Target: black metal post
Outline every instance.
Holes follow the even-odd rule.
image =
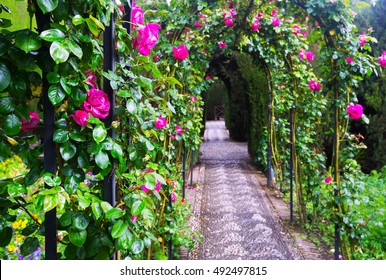
[[[173,246],[172,239],[170,239],[168,243],[168,260],[173,260]],[[169,195],[168,200],[168,204],[170,208],[174,207],[172,205],[171,195]]]
[[[293,124],[294,110],[291,106],[290,113],[290,221],[293,222],[293,186],[294,174],[293,170],[294,166],[294,144],[295,146],[294,139],[294,128]]]
[[[272,141],[271,137],[272,123],[272,98],[271,93],[272,95],[272,91],[271,90],[268,96],[268,124],[267,128],[268,132],[268,138],[267,157],[267,175],[266,173],[267,179],[267,187],[271,187],[272,185],[272,151],[271,147]]]
[[[186,177],[186,149],[184,143],[183,146],[183,174],[182,172],[183,178],[182,191],[182,195],[185,200],[186,191],[185,189]]]
[[[44,149],[44,171],[52,174],[56,174],[56,150],[55,143],[53,140],[53,136],[55,129],[54,123],[55,121],[55,109],[48,97],[49,84],[46,78],[46,73],[42,72],[43,86],[43,113],[44,133],[43,137]],[[56,230],[57,226],[56,207],[46,213],[44,222],[45,232],[45,259],[50,260],[57,260],[57,235]],[[39,7],[36,11],[36,20],[39,34],[46,29],[50,21],[50,14],[43,14]],[[48,52],[47,47],[42,47],[41,51]],[[45,188],[49,188],[51,187],[45,184]],[[34,1],[35,6],[38,4]]]
[[[193,185],[193,177],[194,161],[194,150],[192,150],[191,153],[191,157],[190,172],[190,186],[192,189]]]
[[[110,19],[110,25],[105,27],[104,36],[104,72],[114,71],[115,67],[115,47],[114,49],[115,42],[114,29],[115,25],[114,20],[114,15],[112,12]],[[104,182],[104,192],[103,196],[104,200],[108,202],[114,206],[116,199],[115,174],[113,170],[109,175],[105,177]],[[103,82],[103,88],[104,92],[108,95],[110,102],[110,110],[109,114],[104,121],[106,127],[110,127],[114,117],[115,105],[115,96],[114,91],[111,86],[110,81],[104,77]],[[113,139],[115,136],[115,129],[109,129],[108,133]]]

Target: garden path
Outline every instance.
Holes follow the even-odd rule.
[[[198,259],[236,260],[241,259],[251,260],[255,259],[266,260],[273,259],[277,260],[302,259],[302,255],[294,245],[292,238],[283,227],[277,214],[273,209],[260,185],[256,175],[257,171],[252,165],[247,150],[247,144],[243,143],[230,141],[228,132],[223,121],[207,121],[204,140],[200,150],[200,160],[205,166],[205,174],[202,193],[201,212],[201,226],[204,237],[198,253]]]

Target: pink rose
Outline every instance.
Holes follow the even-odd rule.
[[[264,16],[264,13],[260,12],[258,12],[257,16],[255,17],[258,21],[259,20]]]
[[[153,59],[154,62],[158,62],[160,60],[160,56],[158,55],[156,55]]]
[[[141,7],[137,5],[135,1],[133,2],[132,13],[132,22],[135,24],[142,25],[143,23],[144,17],[144,13]]]
[[[158,117],[155,122],[155,126],[157,129],[161,129],[165,127],[167,123],[166,119],[163,117]]]
[[[366,37],[368,36],[364,33],[362,33],[359,37],[360,45],[363,47],[367,41]]]
[[[210,80],[211,78],[208,74],[205,78],[206,80]]]
[[[386,51],[383,51],[382,54],[378,59],[379,60],[377,60],[381,67],[384,68],[386,67]]]
[[[159,192],[161,189],[162,184],[157,180],[156,185],[154,189],[155,191]]]
[[[359,104],[352,104],[348,106],[347,111],[347,112],[349,116],[352,120],[357,120],[361,118],[363,114],[363,107]]]
[[[189,99],[193,102],[196,102],[197,101],[197,97],[195,96],[193,96]]]
[[[231,16],[234,20],[236,17],[237,13],[235,9],[231,9],[229,13],[230,13]]]
[[[75,122],[81,126],[85,126],[89,123],[87,121],[89,118],[89,114],[85,111],[81,110],[77,110],[75,113],[70,115],[74,120]]]
[[[272,19],[272,25],[276,27],[280,25],[280,23],[281,23],[279,19],[275,17],[275,18]]]
[[[123,14],[124,10],[124,6],[122,5],[118,5],[118,7],[121,13],[122,12]]]
[[[309,36],[307,32],[303,32],[302,35],[304,37],[308,37]]]
[[[291,28],[293,28],[293,34],[297,35],[298,34],[299,34],[301,30],[299,26],[297,25],[295,25]]]
[[[130,216],[131,220],[134,222],[138,221],[137,220],[137,216]]]
[[[176,60],[181,61],[185,60],[189,54],[189,52],[185,45],[181,44],[183,45],[181,45],[177,47],[173,47],[173,51],[174,57]]]
[[[260,27],[260,22],[258,20],[254,21],[254,22],[251,27],[251,28],[253,31],[257,31]]]
[[[176,194],[174,193],[175,192],[171,193],[171,200],[172,202],[176,202],[176,198],[177,198]]]
[[[354,60],[352,57],[347,57],[346,60],[347,63],[351,64]]]
[[[276,16],[278,11],[276,10],[272,10],[271,15],[273,17],[275,17]]]
[[[309,88],[313,91],[319,91],[321,87],[321,85],[315,81],[314,80],[310,80],[309,84]]]
[[[177,125],[175,127],[176,134],[181,136],[183,133],[183,129]]]
[[[147,185],[142,185],[141,188],[146,194],[147,192],[148,194],[149,190],[146,186]]]
[[[29,115],[30,119],[31,120],[27,121],[23,118],[21,118],[22,125],[20,129],[26,132],[35,130],[38,126],[40,122],[40,118],[37,112],[30,112]]]
[[[95,80],[96,76],[94,74],[90,74],[87,78],[85,82],[87,84],[91,86],[91,88],[96,88],[97,86]]]
[[[218,43],[219,47],[221,48],[225,48],[227,44],[226,42],[221,41],[219,42]]]
[[[306,53],[304,49],[300,49],[299,54],[300,59],[303,59],[301,60],[305,59],[306,55]]]
[[[108,95],[104,92],[98,89],[93,88],[87,91],[87,99],[83,102],[83,107],[86,112],[90,113],[95,117],[101,119],[103,119],[107,117],[109,113],[110,107],[110,103],[108,97]]]
[[[232,19],[230,18],[226,18],[224,21],[225,25],[228,27],[233,27],[234,25],[234,23]]]
[[[311,61],[314,60],[314,56],[313,52],[306,52],[306,57],[307,61]]]
[[[334,180],[330,177],[326,177],[325,179],[325,183],[329,184]]]
[[[138,49],[138,50],[142,55],[147,56],[149,55],[152,48],[154,48],[158,40],[158,32],[161,28],[162,27],[158,24],[153,24],[149,23],[144,26],[142,26],[138,29],[138,33],[133,42],[133,47]]]
[[[197,21],[198,22],[195,22],[194,26],[198,28],[201,28],[202,27],[201,23]]]

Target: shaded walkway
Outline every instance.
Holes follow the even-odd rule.
[[[201,161],[205,166],[205,176],[202,196],[201,211],[201,220],[204,237],[198,253],[198,259],[259,259],[263,260],[272,259],[301,259],[302,255],[294,246],[291,238],[283,228],[265,195],[264,191],[259,188],[259,183],[256,177],[256,170],[252,167],[247,150],[247,144],[229,141],[228,134],[223,121],[207,121],[203,145],[201,147]]]

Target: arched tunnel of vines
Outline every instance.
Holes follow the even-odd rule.
[[[169,260],[174,259],[304,259],[385,260],[386,244],[385,69],[386,65],[385,0],[281,0],[262,1],[256,0],[114,0],[3,0],[0,6],[0,259],[71,259]],[[299,248],[297,242],[303,242],[315,249],[311,253]]]

